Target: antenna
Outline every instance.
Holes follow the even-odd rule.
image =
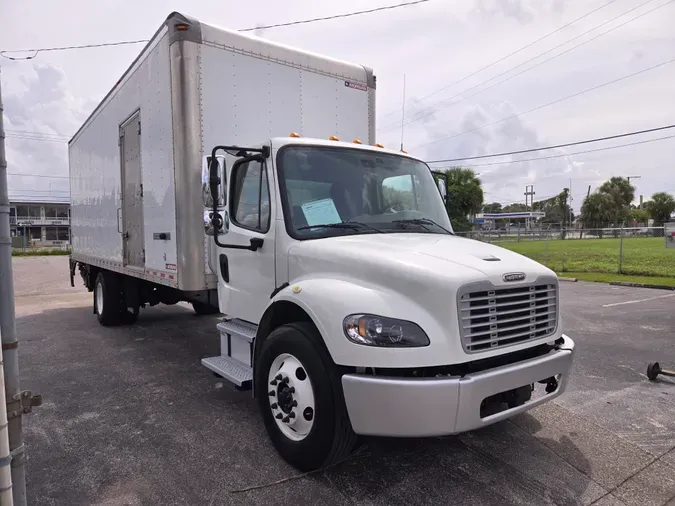
[[[403,150],[403,142],[404,130],[405,110],[406,88],[406,76],[404,73],[403,78],[403,91],[402,108],[402,112],[401,135],[401,141],[400,148],[402,152]]]

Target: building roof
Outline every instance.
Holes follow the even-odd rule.
[[[9,197],[10,205],[25,204],[61,204],[70,205],[70,197],[53,197],[48,196],[42,197],[15,197],[10,194]]]

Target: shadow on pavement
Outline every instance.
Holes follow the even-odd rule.
[[[231,491],[272,482],[298,473],[281,460],[269,443],[250,392],[238,392],[203,369],[199,359],[219,353],[215,316],[196,317],[189,308],[163,306],[142,311],[137,323],[127,327],[105,328],[99,325],[89,306],[48,310],[16,319],[21,346],[22,387],[41,393],[45,403],[26,419],[29,503],[34,504],[264,504],[293,501],[311,504],[447,504],[458,505],[557,504],[589,504],[605,492],[586,476],[591,465],[571,439],[552,440],[533,437],[542,425],[530,414],[475,432],[454,437],[427,439],[400,439],[364,438],[368,456],[351,459],[331,469],[285,483],[239,494]]]

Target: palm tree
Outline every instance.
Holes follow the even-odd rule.
[[[671,214],[675,211],[675,198],[671,195],[665,192],[656,192],[652,197],[651,201],[647,203],[646,207],[656,226],[661,226],[670,219]]]
[[[615,216],[615,200],[608,193],[593,193],[585,199],[581,208],[581,218],[585,228],[601,228],[612,222]],[[600,230],[599,234],[602,238],[602,233]]]

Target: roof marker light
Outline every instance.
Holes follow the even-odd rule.
[[[358,139],[354,139],[353,142],[355,144],[363,144],[361,143],[363,142]]]
[[[380,144],[381,143],[377,143],[373,146],[380,148],[384,148],[384,145]]]
[[[299,134],[295,132],[291,132],[289,135],[289,137],[294,138],[299,138],[300,136]]]
[[[334,141],[339,141],[339,138],[337,136],[333,136],[333,135],[329,137],[329,140]]]

